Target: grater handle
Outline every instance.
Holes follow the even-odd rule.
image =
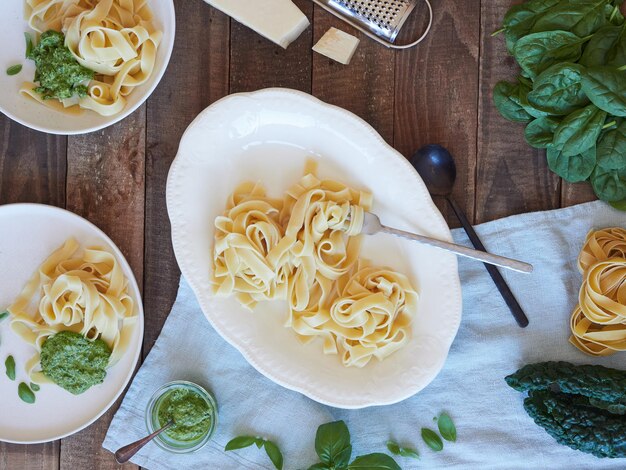
[[[415,46],[423,41],[429,33],[432,27],[433,21],[433,9],[429,0],[423,0],[427,5],[429,16],[428,24],[423,34],[416,40],[410,43],[402,45],[396,45],[389,41],[382,39],[361,26],[356,22],[337,14],[337,12],[327,6],[320,0],[313,0],[313,2],[335,16],[336,16],[360,31],[367,36],[372,39],[388,48],[397,49],[401,50],[410,48]]]

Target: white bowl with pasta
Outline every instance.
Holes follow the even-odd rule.
[[[40,2],[33,0],[5,0],[0,18],[0,86],[0,111],[10,118],[30,128],[51,134],[68,135],[82,134],[102,129],[122,120],[139,108],[155,89],[166,70],[173,48],[175,32],[175,14],[173,0],[87,0]],[[35,40],[43,32],[51,29],[65,33],[66,43],[80,64],[94,71],[94,78],[84,82],[88,93],[81,98],[77,96],[61,101],[54,99],[42,99],[42,95],[34,90],[35,62],[25,58],[26,50],[25,32]],[[21,71],[13,76],[6,73],[9,67],[22,65]],[[71,6],[60,13],[55,10],[60,5]],[[48,7],[37,9],[41,4]]]
[[[249,181],[263,187],[269,198],[279,198],[301,178],[307,161],[316,161],[318,178],[336,181],[374,196],[372,209],[386,225],[451,241],[450,231],[416,171],[366,123],[351,113],[320,101],[304,93],[283,89],[268,89],[251,93],[235,94],[216,102],[197,117],[184,134],[167,182],[167,201],[175,253],[182,272],[192,287],[208,322],[259,371],[277,383],[322,403],[342,408],[357,408],[395,403],[413,395],[428,385],[441,370],[460,323],[462,306],[457,261],[454,255],[408,241],[384,235],[363,237],[359,256],[372,264],[403,274],[417,291],[419,298],[407,340],[398,350],[380,360],[354,361],[335,353],[333,345],[318,338],[305,344],[298,337],[290,317],[291,293],[288,302],[277,288],[276,300],[264,301],[261,295],[216,295],[215,276],[225,274],[224,264],[217,271],[214,256],[216,225],[222,232],[231,230],[228,220],[221,218],[231,195],[240,184]],[[251,186],[244,187],[235,200],[242,201]],[[241,303],[257,303],[252,312]],[[307,335],[312,331],[300,328],[297,333]],[[309,178],[303,185],[317,184]]]

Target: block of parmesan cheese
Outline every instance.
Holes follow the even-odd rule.
[[[348,64],[353,56],[359,43],[359,39],[349,34],[335,28],[331,27],[313,47],[313,50],[343,64]]]
[[[275,43],[285,48],[301,34],[309,26],[309,21],[302,11],[290,0],[204,0],[209,4],[218,9]]]

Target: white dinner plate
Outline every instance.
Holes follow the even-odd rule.
[[[180,268],[192,287],[206,316],[215,329],[259,371],[280,385],[298,391],[319,402],[342,408],[356,408],[394,403],[413,395],[432,381],[443,365],[461,319],[461,292],[455,255],[386,235],[366,236],[361,253],[362,257],[405,273],[419,290],[420,298],[410,343],[382,362],[374,360],[362,369],[344,367],[337,355],[323,355],[320,340],[302,346],[291,330],[283,326],[287,314],[286,301],[262,302],[253,313],[240,306],[235,299],[214,297],[209,282],[212,268],[213,220],[224,211],[227,197],[240,182],[249,180],[262,182],[272,197],[280,197],[284,190],[301,177],[306,159],[313,158],[319,163],[319,177],[337,180],[374,193],[374,210],[387,225],[447,240],[451,239],[450,231],[415,170],[366,123],[347,111],[324,103],[304,93],[282,89],[266,89],[258,92],[232,95],[215,103],[200,114],[189,127],[182,138],[177,156],[170,170],[167,186],[167,203],[175,252]]]
[[[26,45],[24,33],[29,32],[34,37],[35,32],[30,29],[24,16],[25,0],[2,0],[2,11],[0,18],[0,111],[12,119],[30,128],[48,133],[66,135],[83,134],[107,127],[125,118],[137,109],[152,93],[161,79],[168,65],[173,48],[175,32],[175,13],[173,0],[147,0],[153,12],[155,25],[164,33],[158,48],[154,69],[152,74],[146,83],[138,87],[128,96],[125,108],[118,114],[111,116],[102,116],[90,110],[85,110],[76,115],[61,113],[20,94],[19,89],[24,81],[33,81],[35,70],[34,62],[25,58]],[[6,68],[20,63],[24,66],[19,74],[12,76],[6,75]]]
[[[128,288],[129,293],[137,305],[138,321],[127,350],[119,362],[109,369],[103,383],[91,388],[81,395],[73,395],[55,384],[42,384],[34,404],[28,404],[20,400],[17,392],[18,384],[22,382],[29,383],[23,366],[36,350],[13,333],[7,320],[0,322],[0,441],[19,443],[37,443],[50,441],[65,437],[85,428],[106,412],[120,395],[131,378],[141,351],[144,321],[140,292],[130,266],[114,243],[98,228],[84,219],[70,212],[55,207],[35,204],[12,204],[0,206],[0,291],[0,311],[10,305],[33,273],[47,257],[70,237],[75,237],[82,246],[101,246],[114,253],[129,281]],[[5,373],[4,363],[8,354],[15,357],[17,377],[15,381],[9,380]]]

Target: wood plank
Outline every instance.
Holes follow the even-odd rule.
[[[145,126],[146,118],[145,105],[119,123],[102,131],[82,136],[68,138],[67,208],[91,221],[111,237],[129,262],[141,287],[143,276],[145,165]],[[81,468],[100,469],[117,468],[113,455],[101,447],[111,420],[121,400],[96,422],[83,431],[63,440],[61,444],[60,469],[74,469]],[[126,464],[125,468],[138,468]]]
[[[474,195],[475,185],[478,71],[480,0],[466,0],[461,4],[454,0],[442,0],[434,3],[434,19],[431,33],[422,43],[414,48],[398,52],[396,56],[394,147],[408,158],[419,148],[427,144],[439,144],[449,149],[455,158],[457,167],[457,179],[453,194],[459,205],[464,208],[471,220],[474,213]],[[420,6],[416,11],[423,22],[413,22],[414,27],[406,32],[414,35],[422,29],[427,13],[425,6]],[[459,225],[451,211],[441,200],[436,200],[449,223],[453,226]]]
[[[491,33],[501,27],[502,20],[506,12],[514,2],[502,1],[500,2],[483,2],[481,17],[480,93],[479,115],[477,176],[476,183],[476,222],[482,222],[517,213],[539,210],[545,210],[559,207],[560,199],[560,180],[548,169],[544,151],[540,151],[529,146],[524,140],[522,125],[510,123],[499,115],[492,101],[492,89],[499,80],[513,81],[520,71],[517,65],[507,53],[503,36],[491,37]]]
[[[269,87],[287,87],[311,93],[311,85],[312,27],[307,28],[288,48],[284,49],[259,35],[251,29],[231,20],[230,93],[251,91]],[[311,22],[313,9],[311,0],[297,0],[293,2],[304,12]]]
[[[313,95],[327,102],[351,111],[361,117],[376,129],[388,143],[393,144],[395,59],[394,51],[375,42],[318,6],[315,6],[314,12],[313,43],[315,44],[331,26],[358,37],[360,42],[356,52],[349,65],[344,65],[317,53],[313,53],[312,62],[312,91]]]
[[[65,203],[66,145],[66,138],[33,131],[0,115],[0,204],[23,202],[41,203],[64,207]],[[26,470],[45,469],[56,470],[59,466],[59,440],[47,444],[27,445],[20,445],[0,443],[0,469],[22,469]]]
[[[227,16],[200,1],[176,0],[177,24],[177,37],[172,59],[164,78],[148,103],[147,155],[146,168],[146,233],[144,303],[146,314],[146,332],[144,340],[144,354],[148,353],[158,335],[175,299],[180,272],[172,250],[169,219],[167,213],[165,199],[166,180],[170,165],[176,154],[181,135],[196,115],[208,105],[228,93],[229,33],[230,21]]]

